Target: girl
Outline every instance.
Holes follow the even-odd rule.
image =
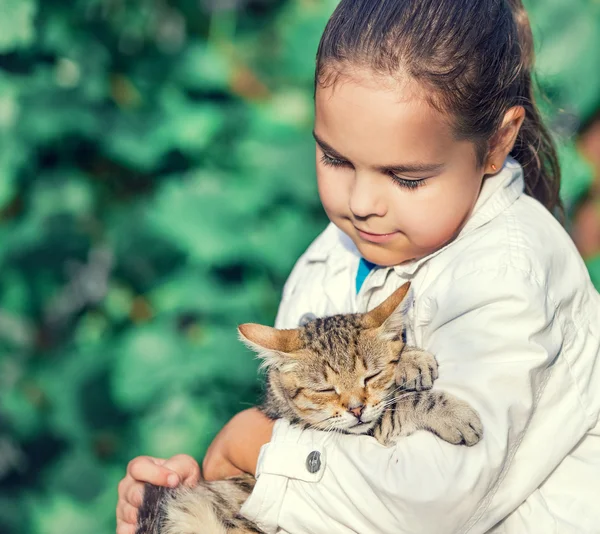
[[[429,533],[589,534],[600,532],[600,424],[600,300],[570,239],[550,213],[559,210],[559,172],[552,142],[533,102],[531,86],[532,40],[528,19],[519,0],[342,0],[325,29],[317,56],[315,131],[319,195],[331,223],[299,260],[284,289],[276,327],[293,328],[312,317],[372,309],[408,279],[412,282],[414,305],[408,309],[408,341],[436,354],[440,366],[437,386],[464,399],[478,410],[486,430],[483,440],[473,448],[452,446],[423,431],[402,440],[396,447],[384,448],[367,436],[340,436],[333,440],[325,433],[295,428],[284,421],[271,422],[254,409],[236,415],[215,439],[204,461],[204,476],[213,480],[245,471],[257,475],[257,486],[241,511],[267,532],[312,533]],[[141,457],[132,461],[119,489],[118,534],[133,532],[144,480],[161,485],[196,482],[199,466],[187,455],[166,461]]]

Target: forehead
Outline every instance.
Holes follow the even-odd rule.
[[[368,367],[374,361],[378,361],[385,354],[376,340],[376,336],[368,335],[369,330],[362,325],[361,314],[345,314],[331,316],[317,319],[307,324],[301,331],[301,335],[304,347],[312,353],[313,357],[310,361],[309,369],[322,369],[323,362],[327,362],[334,371],[343,373],[347,372],[354,373]]]
[[[302,337],[306,347],[311,350],[321,353],[332,353],[340,350],[345,351],[356,345],[361,332],[360,321],[360,315],[356,314],[348,314],[346,315],[337,315],[316,319],[307,324],[302,331]]]
[[[414,82],[400,84],[389,78],[364,74],[340,77],[331,85],[317,87],[315,99],[315,132],[325,141],[346,157],[357,163],[381,165],[421,161],[425,162],[438,161],[453,150],[456,144],[448,117],[429,105],[423,97],[423,89]]]

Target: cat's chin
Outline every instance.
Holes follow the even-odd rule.
[[[350,434],[356,434],[360,435],[369,433],[375,425],[377,421],[376,419],[366,422],[359,422],[355,424],[344,429],[344,432]]]

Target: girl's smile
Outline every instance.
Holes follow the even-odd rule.
[[[374,243],[385,243],[397,236],[399,232],[386,233],[380,234],[366,232],[355,227],[356,231],[357,231],[360,238],[366,241]]]

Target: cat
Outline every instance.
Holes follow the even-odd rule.
[[[392,446],[399,438],[420,430],[430,431],[449,443],[473,446],[483,437],[483,427],[476,411],[465,402],[445,392],[431,389],[438,376],[438,367],[435,357],[426,351],[406,345],[403,337],[405,313],[404,301],[410,286],[407,282],[375,309],[367,313],[337,315],[316,319],[297,329],[280,330],[257,324],[243,324],[238,327],[241,340],[257,353],[267,371],[266,394],[261,410],[272,419],[284,418],[292,423],[303,427],[350,434],[368,434],[386,446]],[[146,484],[143,503],[139,511],[137,534],[246,534],[262,532],[257,526],[240,515],[239,510],[252,491],[256,481],[250,474],[212,482],[201,481],[196,488],[163,488]]]

